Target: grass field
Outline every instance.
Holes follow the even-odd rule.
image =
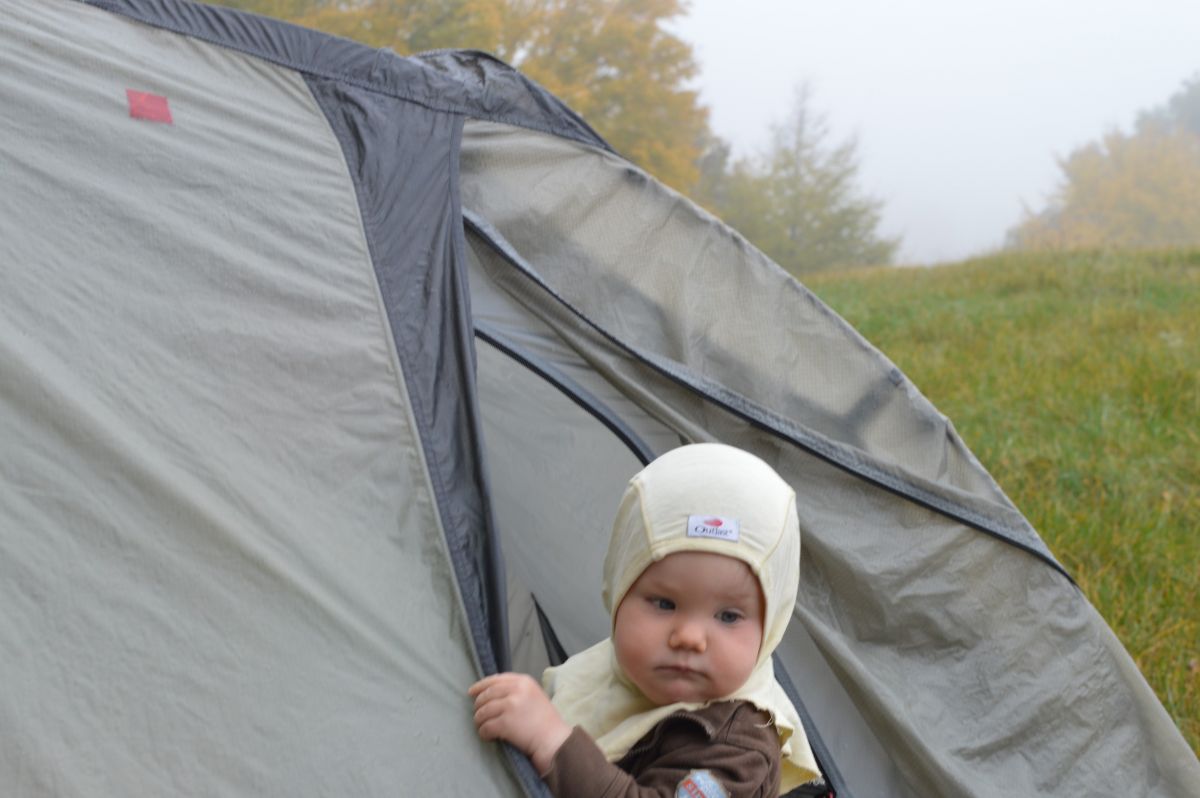
[[[1039,532],[1128,649],[1193,748],[1200,754],[1200,252],[1123,254],[1001,255],[934,269],[884,269],[811,276],[804,282],[893,360],[955,425],[962,437]]]

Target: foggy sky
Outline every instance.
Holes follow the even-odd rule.
[[[898,263],[953,261],[999,247],[1007,230],[1021,219],[1022,203],[1040,210],[1060,178],[1056,160],[1114,127],[1129,131],[1139,111],[1164,103],[1188,78],[1200,73],[1200,0],[710,0],[693,0],[690,13],[671,27],[692,46],[702,69],[697,84],[715,132],[733,144],[737,155],[753,154],[766,144],[770,123],[783,120],[797,85],[807,80],[813,89],[812,108],[825,114],[835,143],[857,136],[860,190],[885,202],[881,232],[904,237]]]

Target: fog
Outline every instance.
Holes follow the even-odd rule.
[[[1113,128],[1130,129],[1139,111],[1164,103],[1187,79],[1200,73],[1200,0],[908,0],[693,0],[689,14],[671,27],[693,47],[702,71],[696,83],[714,131],[732,144],[736,155],[751,155],[765,145],[771,123],[783,120],[798,85],[807,80],[813,91],[811,107],[827,116],[833,142],[857,137],[860,191],[884,201],[880,232],[904,240],[897,262],[914,264],[957,260],[997,248],[1026,206],[1040,210],[1060,178],[1056,160]]]

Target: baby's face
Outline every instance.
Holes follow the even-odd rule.
[[[755,667],[763,635],[764,602],[758,581],[744,561],[716,554],[699,552],[678,552],[650,565],[633,584],[616,611],[613,639],[617,660],[627,677],[657,706],[678,702],[698,703],[727,696],[743,685]]]

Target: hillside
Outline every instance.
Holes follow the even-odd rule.
[[[931,269],[882,269],[811,276],[805,283],[890,357],[943,413],[951,418],[962,437],[1039,532],[1128,649],[1194,749],[1200,748],[1200,251],[1128,254],[1002,255]]]

